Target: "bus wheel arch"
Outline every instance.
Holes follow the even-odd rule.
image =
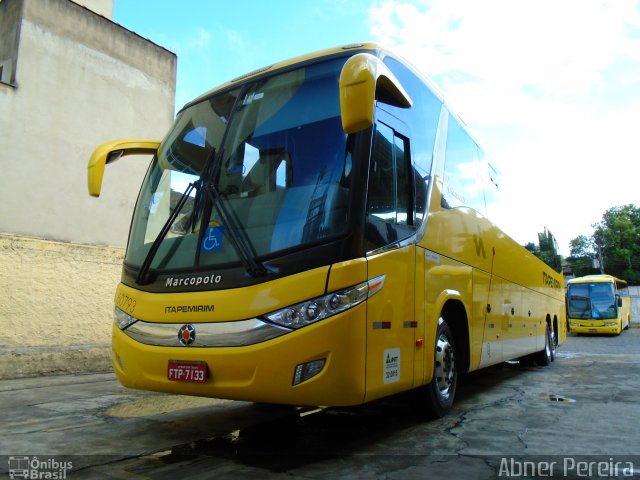
[[[467,313],[462,302],[457,300],[448,300],[443,307],[441,313],[440,318],[448,324],[452,334],[456,350],[456,363],[458,374],[464,374],[468,372],[470,367],[469,343],[469,329]]]

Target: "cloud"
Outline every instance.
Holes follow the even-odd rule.
[[[467,72],[492,89],[511,93],[521,91],[523,86],[535,86],[538,92],[550,98],[579,97],[590,91],[595,83],[603,79],[602,72],[619,58],[640,58],[640,34],[634,41],[632,34],[640,30],[640,15],[633,0],[618,0],[612,3],[590,0],[537,0],[533,2],[515,2],[508,0],[452,0],[433,2],[410,3],[399,0],[375,1],[369,12],[371,33],[381,42],[389,45],[417,64],[419,68],[436,78],[441,76],[447,88],[457,81],[449,76],[453,72]]]
[[[210,47],[211,41],[213,36],[211,32],[204,28],[199,28],[196,32],[190,35],[185,42],[186,47],[187,49],[204,50]]]
[[[638,159],[637,114],[640,109],[640,11],[635,0],[562,0],[513,1],[509,0],[450,0],[411,2],[400,0],[377,0],[369,10],[370,31],[376,40],[390,47],[433,78],[453,107],[480,137],[505,176],[515,198],[509,217],[513,230],[530,230],[531,221],[543,222],[557,235],[563,251],[568,250],[568,241],[578,235],[590,233],[590,226],[611,206],[640,201],[636,184],[640,169],[630,158]]]

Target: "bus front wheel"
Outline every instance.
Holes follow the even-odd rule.
[[[452,407],[456,390],[458,376],[456,366],[456,354],[454,340],[450,327],[445,320],[441,317],[438,322],[434,350],[434,372],[432,380],[427,386],[427,393],[428,405],[432,414],[438,418],[444,416]]]

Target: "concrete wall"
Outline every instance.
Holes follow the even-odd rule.
[[[113,0],[72,0],[76,3],[82,5],[91,10],[111,20],[113,16]]]
[[[120,276],[124,249],[67,243],[0,234],[0,310],[2,317],[0,332],[0,378],[48,372],[103,370],[110,368],[110,346],[114,291]]]
[[[0,8],[22,12],[14,87],[0,83],[0,162],[3,170],[0,179],[0,232],[76,242],[120,246],[126,245],[129,223],[141,181],[148,164],[148,158],[131,157],[109,166],[106,171],[102,197],[98,200],[87,196],[87,162],[93,149],[102,142],[115,138],[128,137],[162,138],[172,121],[174,109],[176,59],[175,55],[69,0],[2,0]]]
[[[149,161],[148,157],[126,158],[106,168],[102,197],[96,200],[87,195],[87,163],[93,149],[103,141],[125,137],[162,138],[173,120],[177,56],[109,20],[113,0],[81,0],[85,7],[68,0],[0,0],[0,65],[5,57],[12,66],[9,81],[0,82],[0,297],[0,378],[49,373],[110,370],[110,340],[114,291],[119,279],[130,220],[140,185]]]
[[[631,299],[631,325],[640,327],[640,286],[632,286],[634,287],[629,287],[629,291]]]

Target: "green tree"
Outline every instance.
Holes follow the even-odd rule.
[[[592,274],[599,273],[598,269],[594,268],[594,263],[597,258],[597,253],[596,246],[592,237],[588,237],[584,235],[580,235],[570,241],[570,256],[566,258],[566,262],[570,265],[572,273],[578,277]]]
[[[532,242],[526,243],[523,247],[542,260],[548,265],[559,273],[562,272],[561,257],[558,253],[558,245],[556,240],[552,233],[547,229],[545,228],[544,232],[540,232],[538,235],[539,243],[538,245]]]
[[[559,273],[562,273],[562,261],[558,251],[559,250],[557,241],[554,235],[545,227],[544,231],[538,234],[540,251],[539,256],[542,260]]]
[[[573,257],[592,258],[596,258],[595,245],[594,247],[593,239],[583,235],[581,235],[571,240],[570,245],[570,255]]]
[[[581,236],[574,238],[571,242],[571,255],[567,260],[576,276],[600,272],[592,268],[594,259],[601,259],[604,272],[626,280],[631,284],[640,284],[640,208],[632,204],[610,208],[604,213],[601,221],[593,225],[594,232],[591,237]]]
[[[524,245],[525,250],[526,249],[530,252],[537,256],[539,255],[540,251],[539,247],[534,243],[532,242],[530,242]]]

